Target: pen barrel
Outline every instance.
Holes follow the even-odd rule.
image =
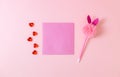
[[[89,39],[89,37],[87,35],[86,37],[83,44],[80,54],[79,59],[81,60],[82,57],[85,51],[87,43]]]

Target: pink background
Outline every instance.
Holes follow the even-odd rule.
[[[120,1],[118,0],[0,0],[0,54],[0,77],[120,77],[120,45],[119,47],[120,41],[120,29],[120,11],[119,9],[120,5]],[[37,41],[41,46],[42,42],[42,32],[41,28],[42,26],[42,22],[74,22],[75,24],[75,54],[66,56],[67,55],[59,56],[45,56],[41,55],[41,51],[42,46],[38,49],[40,53],[39,53],[38,57],[31,54],[32,50],[33,50],[32,43],[28,43],[25,39],[32,35],[31,34],[32,31],[35,30],[39,32],[39,37],[38,35],[35,39],[34,37],[36,43]],[[99,24],[98,36],[90,41],[83,58],[81,62],[82,63],[77,63],[76,61],[78,57],[80,49],[81,49],[84,38],[84,36],[81,31],[81,30],[83,26],[86,22],[86,16],[89,14],[94,17],[99,17],[101,21]],[[28,22],[33,21],[37,25],[33,28],[29,28],[28,23]]]

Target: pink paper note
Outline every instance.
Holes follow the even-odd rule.
[[[43,23],[43,51],[42,53],[46,55],[69,55],[74,54],[74,24],[72,23]]]

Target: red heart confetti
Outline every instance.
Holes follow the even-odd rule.
[[[30,42],[34,41],[33,40],[32,37],[28,37],[30,38],[26,39]]]
[[[33,55],[37,55],[38,53],[35,49],[32,53]]]
[[[33,27],[34,25],[33,21],[32,23],[31,21],[29,24],[30,27]]]
[[[33,36],[35,36],[39,34],[35,31],[33,31]]]
[[[34,43],[33,47],[36,48],[38,48],[40,46],[36,43]]]

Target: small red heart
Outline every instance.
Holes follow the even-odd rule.
[[[39,34],[35,31],[33,31],[33,36],[35,36]]]
[[[26,39],[30,42],[34,41],[33,40],[32,37],[28,37],[30,38]]]
[[[34,43],[33,47],[36,48],[38,48],[40,46],[36,43]]]
[[[35,49],[32,53],[33,55],[37,55],[38,53]]]
[[[29,24],[30,27],[33,27],[34,25],[33,21],[32,23],[31,21]]]

